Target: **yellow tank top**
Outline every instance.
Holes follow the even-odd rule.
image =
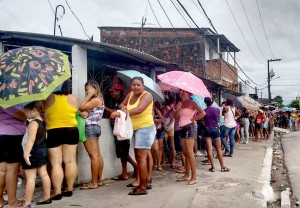
[[[77,109],[69,104],[67,100],[68,96],[64,95],[55,95],[54,93],[55,100],[54,104],[48,108],[45,112],[47,117],[47,130],[51,129],[60,128],[75,127],[77,126],[77,122],[75,116]]]
[[[146,127],[154,125],[152,110],[153,112],[153,100],[146,108],[143,112],[137,115],[131,116],[132,123],[133,127],[133,130],[135,130]],[[131,105],[130,102],[131,99],[133,95],[133,92],[130,92],[129,100],[128,101],[127,106],[127,110],[130,110],[135,108],[139,105],[141,97],[147,92],[145,90],[140,97],[139,97],[135,103]]]

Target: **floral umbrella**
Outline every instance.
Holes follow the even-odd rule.
[[[259,103],[253,99],[247,96],[243,95],[244,96],[237,97],[237,98],[241,103],[243,106],[244,107],[251,110],[259,110],[260,106],[261,107]]]
[[[0,56],[0,106],[5,108],[23,103],[39,100],[44,100],[61,84],[66,80],[71,77],[70,66],[67,55],[64,54],[58,50],[35,46],[31,46],[29,47],[23,47],[6,52]]]
[[[197,77],[190,72],[180,71],[171,71],[160,75],[158,75],[158,79],[162,81],[164,83],[176,88],[178,88],[191,93],[191,94],[202,97],[211,97],[211,95],[201,79]]]

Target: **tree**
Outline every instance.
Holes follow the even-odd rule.
[[[281,96],[278,95],[272,99],[274,100],[272,101],[277,102],[278,106],[278,107],[282,107],[283,100]]]
[[[293,100],[289,105],[289,107],[294,108],[299,108],[299,100]]]

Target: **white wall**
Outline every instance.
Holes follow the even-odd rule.
[[[110,178],[120,174],[121,172],[121,164],[120,160],[116,156],[115,148],[114,139],[111,128],[109,119],[102,119],[101,124],[101,135],[99,141],[100,145],[100,151],[102,155],[104,162],[104,167],[102,179]],[[79,96],[80,103],[84,99],[85,95],[84,86],[87,80],[87,49],[83,48],[78,45],[74,45],[72,48],[72,66],[73,64],[72,73],[72,88],[73,94]],[[77,163],[78,161],[78,183],[83,183],[91,181],[91,171],[90,160],[82,142],[78,146]],[[132,171],[134,169],[128,165],[128,171]],[[131,156],[133,156],[133,151],[134,150],[130,149]]]

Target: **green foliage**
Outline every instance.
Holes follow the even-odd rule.
[[[299,100],[293,100],[289,105],[289,107],[294,108],[299,108]]]
[[[273,98],[273,101],[277,102],[278,106],[278,107],[282,107],[284,105],[282,104],[283,102],[282,96],[277,95],[277,96]]]

